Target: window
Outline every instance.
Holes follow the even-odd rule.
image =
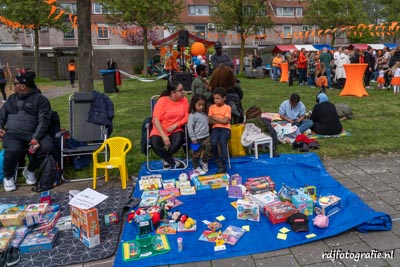
[[[265,34],[265,27],[259,26],[256,28],[256,33],[257,35],[261,35]]]
[[[97,38],[100,39],[109,39],[109,29],[108,25],[98,25],[97,32]]]
[[[206,38],[206,25],[195,25],[194,28],[194,34],[199,37],[202,38]]]
[[[292,36],[292,26],[290,25],[283,25],[283,30],[284,38],[291,38]]]
[[[209,6],[189,5],[188,8],[188,14],[191,16],[209,16]]]
[[[309,25],[302,25],[302,31],[309,31],[310,28]]]
[[[294,8],[290,7],[284,7],[280,8],[277,8],[277,16],[289,16],[293,17],[294,15]]]
[[[77,5],[73,3],[69,4],[67,4],[63,3],[65,4],[60,4],[61,8],[67,12],[69,12],[67,13],[77,14]]]
[[[110,14],[110,12],[107,12],[102,9],[104,9],[102,5],[95,3],[93,3],[93,9],[92,13],[95,14]]]
[[[73,28],[72,28],[70,24],[68,25],[66,25],[64,31],[64,39],[75,39],[75,32]]]
[[[300,7],[296,8],[296,17],[302,17],[302,9],[303,8]]]
[[[337,30],[335,33],[335,37],[338,38],[342,38],[346,37],[346,35],[344,31]]]
[[[251,16],[251,15],[253,12],[253,7],[251,6],[244,6],[243,9],[243,14],[246,16]]]
[[[260,8],[259,10],[258,8],[257,15],[260,16],[266,16],[266,9],[264,8]]]

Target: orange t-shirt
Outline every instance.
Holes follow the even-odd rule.
[[[69,63],[68,66],[68,71],[76,71],[76,65],[73,63]]]
[[[161,124],[165,134],[168,136],[178,131],[183,131],[183,126],[187,123],[188,119],[188,114],[189,104],[187,98],[185,97],[177,101],[172,101],[168,96],[164,96],[159,98],[154,108],[153,115],[152,114],[153,120],[153,126],[151,131],[150,136],[156,135],[161,136],[161,135],[154,125],[154,118],[158,118]],[[167,128],[176,123],[178,123],[178,127],[171,133],[167,133]]]
[[[272,62],[272,66],[279,67],[280,67],[280,65],[282,62],[282,58],[280,57],[274,57]]]
[[[214,116],[222,119],[226,117],[229,118],[229,122],[231,119],[231,108],[229,105],[225,104],[221,106],[220,107],[215,104],[214,104],[210,106],[208,113],[209,116]],[[230,129],[231,127],[230,121],[228,124],[219,124],[221,123],[214,124],[213,123],[212,128],[225,128]]]

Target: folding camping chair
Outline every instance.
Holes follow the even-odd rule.
[[[150,152],[151,148],[150,139],[151,124],[149,122],[146,126],[146,133],[147,139],[146,137],[147,142],[146,147],[146,165],[148,170],[151,171],[160,171],[164,169],[162,168],[158,169],[156,168],[152,168],[150,162]],[[187,128],[185,124],[184,132],[185,136],[184,143],[182,146],[184,151],[185,157],[185,161],[186,167],[184,168],[178,169],[181,170],[185,169],[188,167],[189,161],[189,145],[188,141]],[[155,95],[150,98],[150,114],[152,115],[154,108],[155,105],[160,96],[159,95]]]
[[[62,179],[65,181],[73,181],[90,180],[94,178],[67,179],[63,176],[64,164],[64,158],[67,157],[87,155],[91,155],[95,151],[102,145],[103,141],[107,139],[107,128],[103,125],[94,124],[87,121],[90,108],[93,101],[93,92],[76,92],[69,97],[69,131],[64,131],[57,134],[56,138],[59,138],[60,142],[61,163],[60,167],[62,174]],[[87,145],[74,148],[67,148],[65,144],[66,144],[65,136],[69,136],[71,138],[80,142],[83,142]],[[107,158],[107,148],[104,152],[105,158]]]

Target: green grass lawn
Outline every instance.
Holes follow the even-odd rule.
[[[346,103],[352,108],[354,116],[352,120],[342,122],[345,129],[351,133],[352,137],[345,137],[329,139],[319,139],[320,149],[316,150],[322,160],[330,158],[352,158],[377,153],[399,152],[400,148],[398,144],[400,134],[396,125],[400,125],[400,95],[395,95],[389,90],[379,91],[375,89],[368,91],[369,96],[360,98],[347,96],[339,97],[340,90],[332,90],[327,92],[329,99],[332,103]],[[147,83],[133,80],[124,80],[119,93],[114,93],[109,95],[115,106],[114,131],[112,136],[124,136],[130,138],[133,143],[133,148],[129,154],[129,173],[136,175],[142,163],[146,160],[144,155],[140,151],[140,142],[142,121],[150,115],[150,96],[159,94],[166,86],[167,80]],[[270,78],[258,79],[247,79],[240,76],[240,83],[244,93],[243,103],[245,110],[251,106],[256,105],[266,112],[277,112],[282,101],[289,98],[290,94],[295,92],[301,95],[301,100],[306,106],[307,110],[311,110],[315,104],[315,99],[318,89],[295,85],[290,88],[287,83],[274,83]],[[53,109],[59,112],[61,120],[62,127],[68,128],[68,95],[51,100]],[[278,144],[278,153],[298,153],[293,151],[290,145]],[[102,92],[103,88],[102,82],[95,82],[95,89]],[[158,159],[153,155],[153,159]]]

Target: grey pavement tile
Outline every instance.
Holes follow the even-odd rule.
[[[215,260],[212,261],[212,266],[215,267],[226,267],[230,266],[232,267],[236,266],[241,267],[252,267],[256,266],[254,261],[252,257],[249,255],[247,256],[235,257],[231,258],[227,258],[223,259]]]
[[[399,236],[400,236],[400,215],[398,214],[395,215],[390,217],[392,217],[392,227],[391,231],[395,234]],[[393,220],[394,219],[396,220]]]
[[[373,180],[371,181],[364,181],[362,184],[362,186],[372,192],[379,192],[392,190],[392,187],[389,185],[381,181]]]
[[[273,257],[284,255],[290,254],[291,253],[289,249],[281,249],[279,250],[273,251],[262,253],[254,254],[252,255],[253,259],[259,259]]]
[[[277,267],[275,266],[284,267],[300,267],[295,258],[293,255],[283,255],[281,256],[268,258],[264,259],[256,260],[256,266],[259,267]]]
[[[385,173],[373,174],[374,177],[379,180],[388,184],[399,183],[400,183],[400,176],[395,173],[391,172],[389,172]],[[399,171],[400,173],[400,169],[399,167]]]
[[[379,198],[372,193],[366,189],[364,188],[354,188],[350,191],[352,191],[356,194],[364,201],[369,201],[374,200]]]
[[[378,200],[365,201],[366,204],[376,211],[384,212],[390,215],[399,213],[398,212],[398,210],[383,201],[378,199]]]
[[[399,249],[400,247],[400,239],[390,231],[370,231],[372,232],[364,233],[357,233],[364,242],[368,244],[371,248],[376,249],[383,251],[394,249]]]
[[[392,188],[400,191],[400,182],[396,183],[393,183],[391,184]]]
[[[330,250],[328,246],[322,240],[314,242],[303,244],[299,246],[291,247],[290,250],[300,265],[301,265],[324,262],[325,261],[329,261],[326,259],[322,259],[322,253]]]
[[[357,243],[349,244],[343,246],[337,249],[340,249],[342,253],[339,253],[340,261],[342,261],[345,265],[346,266],[372,266],[376,267],[387,266],[387,264],[384,260],[380,259],[359,259],[357,262],[354,258],[358,256],[353,256],[349,258],[345,259],[345,253],[349,251],[349,255],[360,252],[371,252],[372,250],[368,245],[362,242],[361,243]]]
[[[99,261],[97,261],[86,263],[82,266],[87,267],[112,267],[114,262],[114,257],[112,257],[112,258]]]
[[[184,264],[170,265],[168,266],[173,267],[181,267],[185,266],[188,267],[186,266],[195,267],[207,267],[212,266],[212,265],[211,261],[202,261],[200,262],[193,262]],[[131,265],[134,266],[136,265]],[[252,266],[254,266],[253,264]],[[159,267],[161,267],[160,265]],[[167,267],[166,265],[165,267]]]
[[[336,261],[323,262],[315,264],[305,265],[302,266],[306,267],[331,267],[346,266],[339,260],[334,260]]]
[[[367,181],[375,181],[376,179],[375,177],[364,172],[360,172],[356,173],[353,173],[348,175],[349,178],[357,182],[361,182],[360,183]]]
[[[398,190],[390,190],[392,191],[381,192],[379,195],[379,197],[390,205],[399,205],[400,203],[400,195]]]
[[[346,177],[346,178],[339,180],[338,181],[347,188],[350,189],[357,188],[361,186],[356,182]]]
[[[356,243],[361,241],[359,237],[355,233],[354,231],[350,230],[349,231],[342,233],[342,234],[327,238],[328,239],[324,239],[324,241],[330,249],[331,248],[336,248],[346,244]]]
[[[392,166],[388,167],[388,171],[389,170],[393,173],[397,174],[400,173],[400,162],[396,164],[398,165],[397,166],[393,166],[392,168]]]
[[[392,259],[388,258],[385,259],[385,261],[389,264],[391,265],[389,266],[400,266],[400,249],[396,249],[394,253],[394,257]]]
[[[372,165],[364,166],[359,166],[362,170],[369,174],[376,174],[389,172],[388,168],[386,166],[382,166],[377,164],[370,164]]]

